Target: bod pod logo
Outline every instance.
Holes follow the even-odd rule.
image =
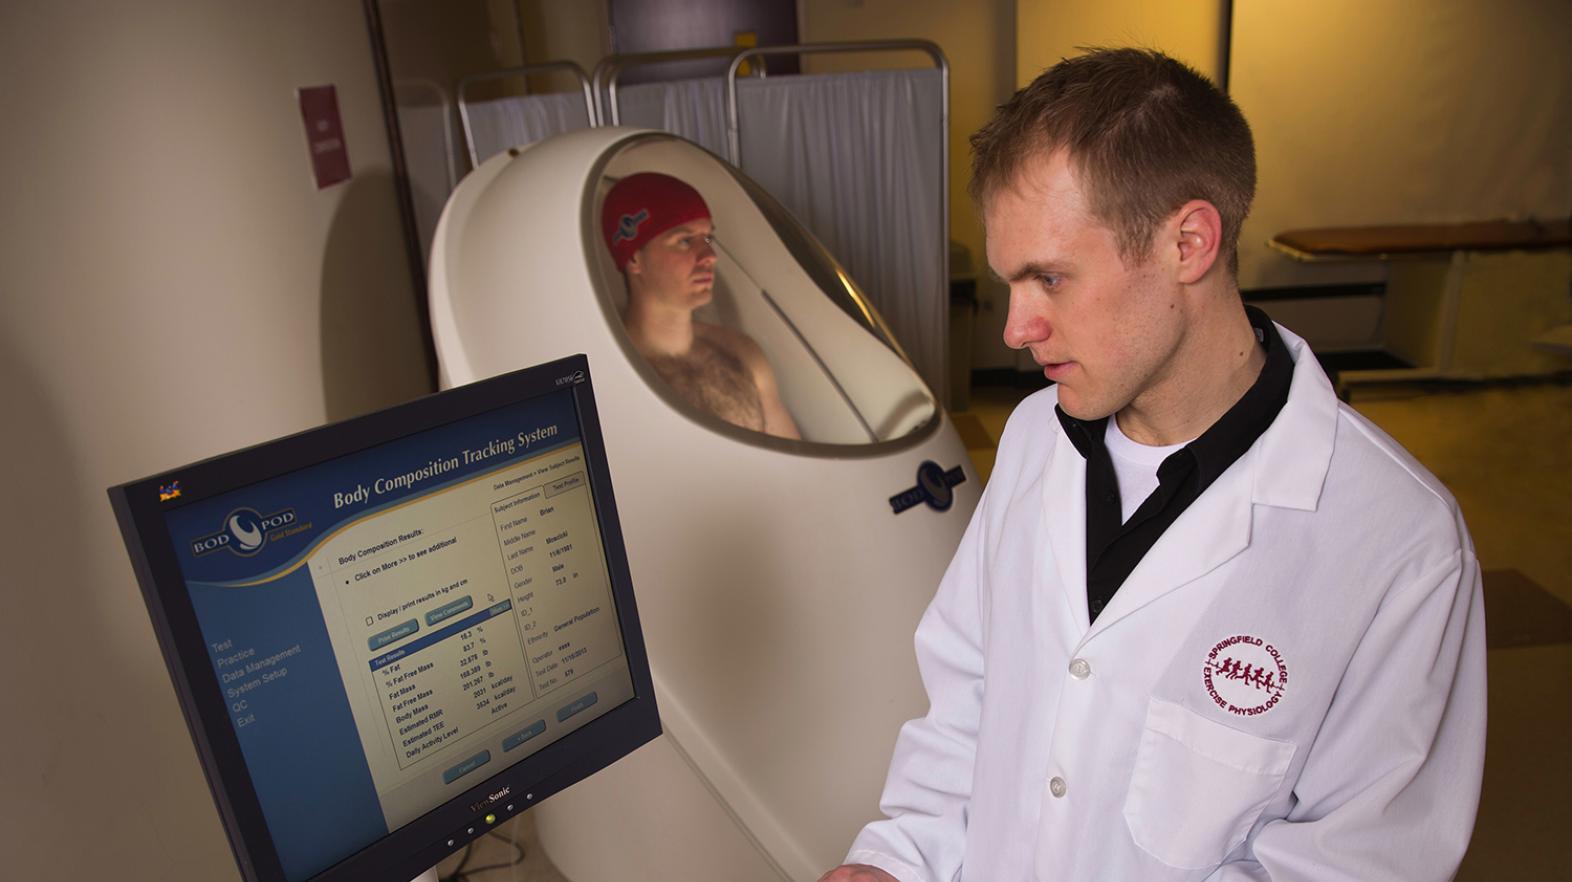
[[[191,540],[191,551],[196,556],[201,556],[224,548],[239,556],[250,556],[261,550],[265,545],[271,532],[295,523],[297,518],[294,509],[284,509],[265,516],[250,508],[239,508],[227,515],[222,530]]]

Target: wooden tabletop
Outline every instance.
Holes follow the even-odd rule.
[[[1300,259],[1345,258],[1468,251],[1536,250],[1572,246],[1572,218],[1547,221],[1493,221],[1468,223],[1317,228],[1286,231],[1270,239],[1271,246]]]

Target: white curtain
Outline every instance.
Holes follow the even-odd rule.
[[[655,129],[670,132],[698,144],[718,156],[727,158],[727,143],[724,77],[649,83],[619,89],[620,121],[622,125]]]
[[[942,79],[938,70],[892,70],[743,80],[738,87],[742,169],[782,203],[834,254],[885,318],[921,375],[943,402],[947,390],[948,286],[945,270],[948,245],[948,220],[944,215],[945,171],[942,164]]]
[[[947,182],[941,153],[947,133],[941,128],[944,83],[938,70],[882,70],[852,73],[743,78],[738,85],[741,169],[770,193],[829,249],[884,317],[925,381],[943,401],[947,391],[948,283],[945,270],[949,224],[943,208]],[[727,148],[724,78],[638,84],[618,90],[620,124],[669,131],[726,158]],[[585,125],[582,99],[574,92],[495,100],[470,105],[471,124],[481,160],[498,151]]]
[[[582,93],[575,91],[518,96],[468,103],[467,109],[477,163],[509,148],[529,144],[553,135],[589,127],[587,111]]]

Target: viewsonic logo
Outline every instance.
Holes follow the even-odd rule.
[[[471,811],[477,811],[495,804],[510,794],[511,790],[510,786],[505,786],[501,789],[469,807]]]
[[[193,540],[191,544],[192,553],[199,557],[223,548],[239,556],[251,556],[261,550],[271,532],[296,523],[296,514],[292,508],[281,510],[265,516],[250,508],[239,508],[225,517],[223,528],[216,532]]]

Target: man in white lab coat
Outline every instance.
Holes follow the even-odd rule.
[[[1054,386],[1025,400],[1009,420],[984,497],[915,637],[931,711],[901,729],[881,805],[888,817],[864,828],[832,882],[994,882],[1096,880],[1447,880],[1465,852],[1479,796],[1485,733],[1484,630],[1478,564],[1455,500],[1393,440],[1339,402],[1305,343],[1240,301],[1235,244],[1255,186],[1253,142],[1238,107],[1197,73],[1155,52],[1112,49],[1063,61],[1019,92],[975,138],[973,194],[985,216],[989,265],[1011,288],[1005,342],[1030,351]]]

